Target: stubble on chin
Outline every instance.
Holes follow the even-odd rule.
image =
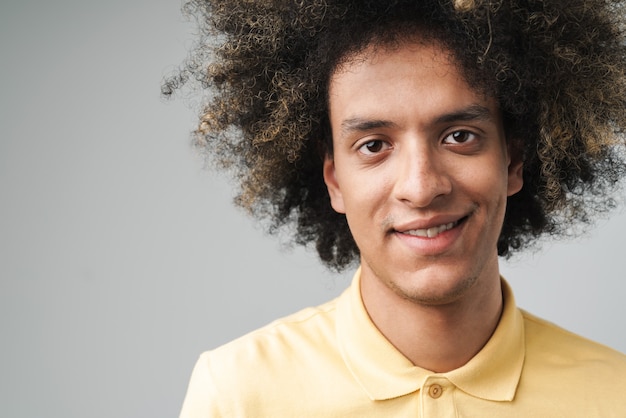
[[[395,281],[389,281],[388,284],[391,290],[404,299],[412,303],[428,307],[436,307],[451,304],[463,298],[468,292],[477,283],[477,276],[470,276],[457,281],[452,285],[445,282],[441,283],[428,283],[426,287],[419,288],[413,287],[408,282],[402,286]]]

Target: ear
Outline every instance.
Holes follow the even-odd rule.
[[[324,179],[331,201],[331,205],[336,212],[345,214],[345,207],[342,193],[338,182],[336,176],[335,163],[333,157],[327,154],[324,159],[323,174]]]
[[[511,140],[508,145],[509,162],[508,169],[508,181],[507,196],[511,196],[520,191],[523,185],[523,155],[520,141]]]

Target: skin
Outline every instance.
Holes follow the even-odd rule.
[[[462,366],[482,348],[497,325],[503,307],[496,245],[504,217],[507,198],[522,188],[522,162],[510,156],[497,101],[470,88],[448,53],[438,45],[408,42],[394,48],[370,48],[355,56],[334,73],[329,83],[329,103],[334,155],[327,156],[324,165],[324,177],[334,210],[345,214],[361,255],[361,291],[364,304],[373,322],[392,344],[416,365],[437,372],[445,372]]]

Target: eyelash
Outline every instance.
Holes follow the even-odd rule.
[[[373,139],[375,140],[370,140],[364,143],[358,147],[358,151],[366,155],[373,155],[377,154],[381,152],[385,149],[392,146],[385,141],[380,139]],[[381,148],[374,151],[370,150],[369,146],[375,146]]]
[[[453,132],[452,132],[444,137],[443,142],[446,143],[450,143],[446,141],[448,138],[452,138],[452,144],[456,145],[468,143],[466,142],[474,140],[478,137],[477,136],[476,134],[470,131],[464,130],[458,130]],[[455,137],[455,136],[460,134],[465,139],[459,142]]]

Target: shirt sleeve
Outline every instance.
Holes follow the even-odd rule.
[[[188,388],[179,418],[219,418],[224,416],[220,411],[218,405],[218,398],[215,385],[211,375],[210,366],[210,352],[205,352],[199,358],[193,370]]]

